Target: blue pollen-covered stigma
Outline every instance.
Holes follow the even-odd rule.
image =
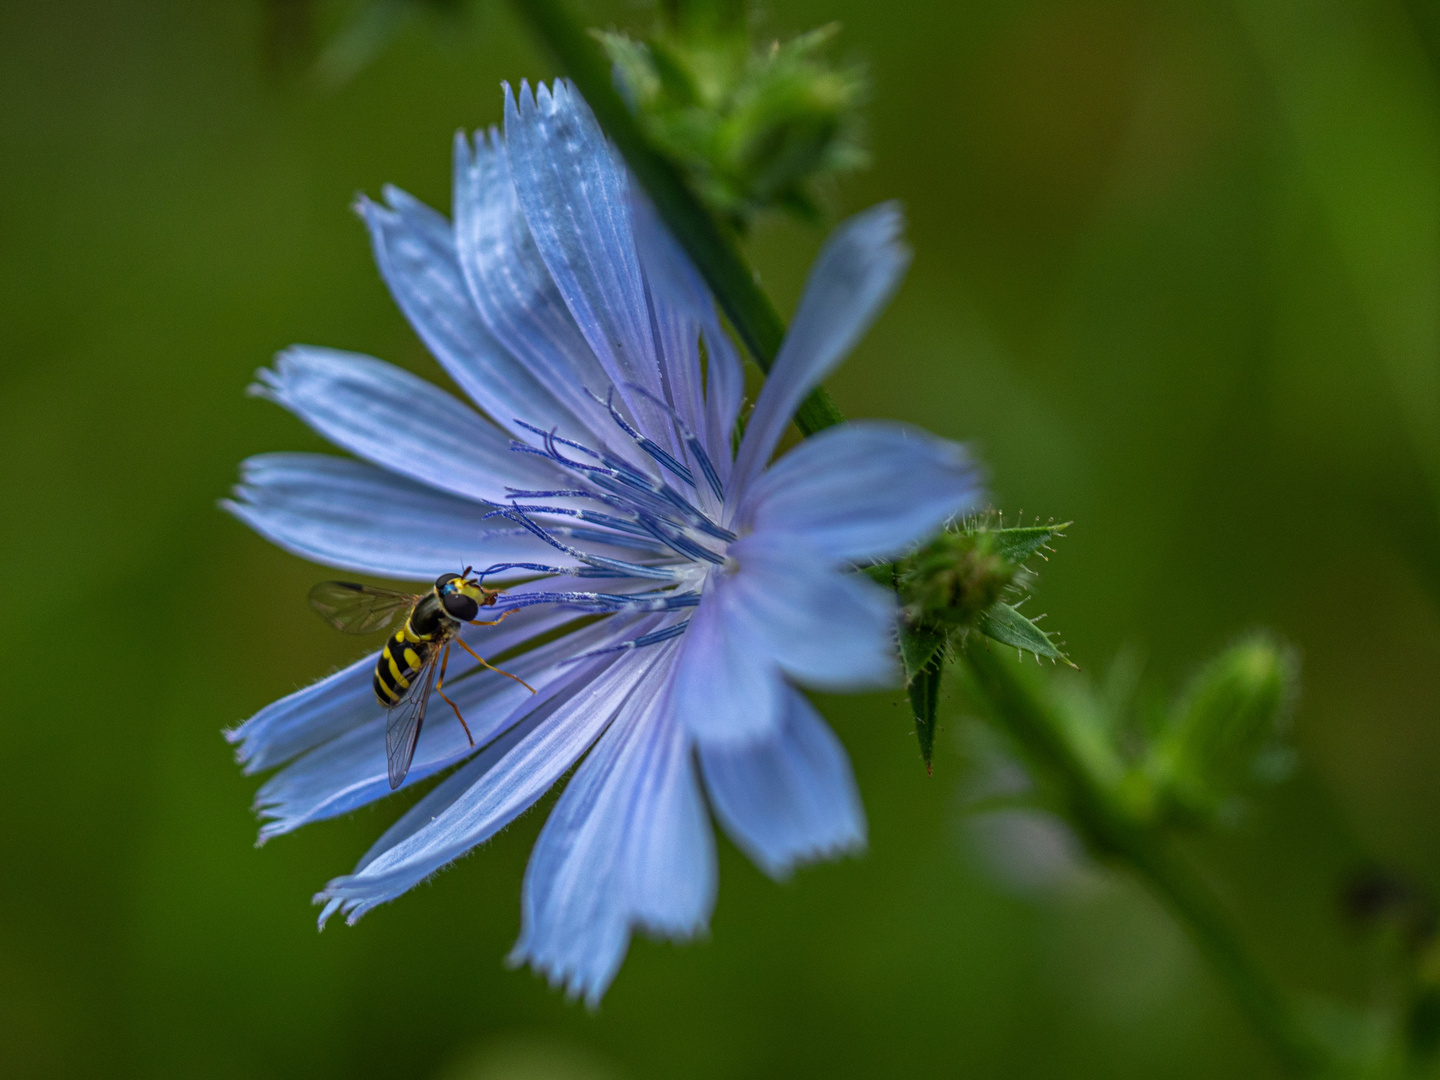
[[[640,579],[654,582],[656,587],[639,592],[559,590],[501,594],[496,605],[499,609],[555,604],[594,614],[680,611],[698,605],[706,568],[725,564],[727,544],[738,538],[663,478],[654,476],[602,448],[597,450],[518,419],[518,425],[540,437],[540,446],[514,441],[511,450],[545,458],[574,476],[573,485],[544,490],[508,489],[511,503],[494,508],[487,517],[504,517],[579,564],[564,567],[536,562],[497,563],[479,572],[479,579],[504,571],[518,570],[577,578]],[[634,390],[667,412],[697,468],[690,468],[633,427],[616,408],[612,396],[589,395],[606,408],[618,428],[661,469],[698,494],[695,472],[723,506],[724,490],[718,474],[700,442],[669,406],[637,386]],[[669,640],[683,633],[689,621],[659,628],[627,642],[572,658],[576,660],[599,654],[639,648]],[[578,544],[596,544],[638,553],[640,561],[586,550]],[[588,500],[597,506],[558,505],[550,500]],[[569,519],[576,524],[562,526],[538,519]]]

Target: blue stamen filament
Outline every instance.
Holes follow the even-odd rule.
[[[708,540],[727,545],[737,538],[669,483],[604,449],[594,449],[534,425],[516,421],[540,439],[540,445],[514,442],[512,450],[545,458],[574,476],[574,485],[532,490],[509,488],[510,505],[495,507],[486,517],[503,517],[579,563],[571,567],[538,563],[497,563],[480,572],[479,579],[516,569],[543,575],[601,578],[637,578],[657,583],[661,588],[631,594],[568,590],[509,592],[497,599],[500,610],[552,603],[596,614],[674,612],[697,606],[708,568],[726,563],[725,547],[714,548]],[[613,390],[603,402],[616,425],[663,472],[670,472],[692,490],[697,490],[694,471],[634,428],[616,407]],[[638,386],[635,391],[666,410],[711,492],[723,502],[723,489],[715,468],[698,440],[671,407]],[[675,638],[684,632],[688,619],[619,644],[571,658],[575,661],[599,654],[641,648]],[[566,539],[644,553],[641,561],[613,558],[569,544]],[[590,500],[605,509],[556,505],[556,499]],[[551,524],[557,518],[586,524],[588,528]]]
[[[627,388],[632,390],[667,412],[680,434],[683,441],[692,454],[716,497],[723,503],[724,499],[724,490],[716,470],[700,440],[684,421],[676,410],[645,388],[636,384],[627,384]],[[693,487],[695,485],[687,469],[687,479]]]

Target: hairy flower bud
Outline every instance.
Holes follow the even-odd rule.
[[[906,622],[899,642],[922,755],[928,769],[931,761],[940,684],[952,641],[972,629],[1000,643],[1055,660],[1068,661],[1058,642],[1002,597],[1028,589],[1035,578],[1024,564],[1063,533],[1068,524],[1004,527],[998,514],[986,513],[947,529],[893,567],[873,568],[898,590]]]
[[[1015,579],[1019,568],[1005,557],[993,533],[988,531],[950,532],[946,531],[900,563],[898,582],[908,621],[913,625],[935,624],[954,629],[969,627],[1000,599],[1004,591]]]

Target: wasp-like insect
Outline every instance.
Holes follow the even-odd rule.
[[[450,646],[456,643],[485,667],[515,680],[534,693],[534,689],[516,676],[493,667],[458,636],[462,625],[498,625],[510,612],[488,622],[476,618],[481,608],[493,606],[500,593],[469,577],[470,566],[460,574],[446,573],[438,577],[429,593],[408,594],[345,581],[326,581],[315,586],[308,595],[312,607],[330,624],[344,633],[369,634],[385,628],[402,611],[408,612],[402,624],[391,634],[377,661],[372,686],[379,702],[389,709],[386,730],[387,775],[392,789],[400,787],[412,763],[432,688],[452,707],[473,747],[473,737],[458,707],[443,691]]]

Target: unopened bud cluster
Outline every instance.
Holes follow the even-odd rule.
[[[997,514],[985,513],[949,528],[886,571],[902,602],[904,614],[901,651],[922,757],[930,767],[941,678],[954,646],[973,630],[997,642],[1040,657],[1068,662],[1059,643],[1017,608],[1020,595],[1030,587],[1034,577],[1025,564],[1064,532],[1065,524],[1005,527]]]
[[[997,777],[1009,776],[1004,810],[1040,811],[1102,861],[1133,856],[1133,837],[1211,828],[1234,823],[1257,787],[1283,779],[1292,759],[1283,739],[1298,674],[1294,652],[1263,632],[1241,638],[1206,664],[1185,690],[1166,703],[1147,679],[1133,653],[1123,653],[1099,682],[1078,673],[1064,680],[1045,681],[996,657],[986,642],[972,642],[963,650],[966,692],[991,722],[990,734],[1001,736],[980,759],[984,768],[972,809],[981,814],[995,812],[992,796]],[[1391,901],[1387,893],[1371,906]],[[1440,980],[1437,976],[1437,1008],[1440,1004]]]
[[[1016,578],[1020,568],[1005,557],[993,532],[985,531],[947,532],[905,559],[899,566],[897,582],[905,607],[907,621],[913,625],[936,624],[952,629],[969,627],[996,603]]]
[[[664,154],[681,165],[706,203],[740,229],[759,211],[781,209],[807,219],[817,218],[817,184],[867,163],[860,137],[860,109],[866,97],[866,80],[858,69],[833,66],[823,55],[839,28],[832,24],[785,42],[753,43],[745,0],[669,0],[661,4],[661,20],[654,33],[639,39],[612,32],[599,35],[617,71],[622,89],[649,136]]]

